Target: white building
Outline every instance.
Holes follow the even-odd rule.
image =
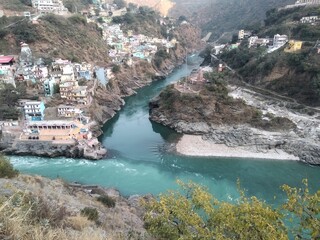
[[[270,39],[268,38],[258,38],[258,36],[254,36],[252,37],[249,38],[249,43],[248,47],[250,48],[253,47],[262,46],[266,46],[270,43]]]
[[[276,34],[275,36],[274,34],[273,46],[276,47],[281,47],[285,45],[288,41],[288,36],[286,35],[282,35]]]
[[[67,14],[68,12],[67,8],[64,7],[62,0],[32,0],[32,6],[37,9],[39,13],[44,14],[53,13],[61,15]]]
[[[64,117],[71,118],[77,117],[83,112],[80,109],[75,107],[76,106],[68,105],[59,105],[57,109],[58,113],[59,118],[60,117]]]
[[[318,21],[319,20],[318,16],[309,16],[301,18],[300,22],[303,23],[314,23]]]

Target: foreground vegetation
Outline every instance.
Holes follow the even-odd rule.
[[[194,183],[188,183],[178,182],[182,191],[171,192],[159,196],[159,198],[146,203],[147,212],[145,216],[145,223],[148,230],[155,236],[161,239],[252,239],[288,239],[291,234],[297,239],[320,239],[320,190],[313,194],[309,193],[307,180],[304,180],[304,188],[292,188],[286,185],[282,186],[287,195],[287,201],[279,208],[275,208],[260,200],[255,197],[246,197],[243,191],[239,191],[241,196],[237,202],[223,202],[219,201],[204,188]],[[292,227],[288,228],[285,223],[291,222]]]

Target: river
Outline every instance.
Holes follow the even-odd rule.
[[[139,90],[137,94],[126,99],[126,105],[117,115],[104,126],[104,133],[100,139],[105,147],[109,150],[110,158],[95,162],[84,160],[62,158],[50,159],[34,157],[11,157],[11,161],[15,167],[24,173],[41,175],[52,178],[62,178],[68,181],[75,181],[86,184],[96,184],[108,187],[116,187],[123,195],[144,194],[148,193],[157,194],[177,188],[176,180],[180,179],[186,181],[190,180],[204,185],[220,200],[232,200],[238,198],[236,179],[240,179],[242,187],[246,190],[248,195],[254,195],[271,203],[280,203],[285,197],[279,187],[283,184],[288,184],[292,186],[301,186],[302,178],[308,178],[311,190],[319,189],[320,183],[320,168],[306,165],[298,162],[290,161],[259,160],[241,159],[202,158],[181,156],[165,151],[180,135],[165,127],[151,122],[148,118],[148,101],[158,94],[167,85],[189,74],[195,66],[188,66],[184,65],[177,69],[164,80],[159,81]],[[198,64],[201,59],[193,58]]]

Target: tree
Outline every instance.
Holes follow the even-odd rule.
[[[314,195],[310,194],[308,186],[308,180],[303,180],[304,187],[299,189],[290,187],[287,185],[282,186],[283,191],[285,191],[288,198],[287,202],[283,206],[283,208],[293,214],[293,218],[298,222],[293,230],[296,239],[320,239],[320,189]]]
[[[202,187],[191,182],[187,184],[178,182],[182,188],[182,192],[170,192],[164,195],[160,195],[159,200],[154,199],[144,204],[147,211],[144,218],[148,231],[156,237],[163,239],[261,239],[288,239],[286,229],[281,218],[281,213],[273,209],[268,205],[254,197],[248,198],[241,192],[241,197],[238,203],[233,203],[221,202],[216,199]]]
[[[113,64],[112,71],[113,73],[117,73],[120,72],[121,69],[120,66],[115,64],[114,66]]]
[[[1,155],[0,156],[0,178],[12,178],[18,175],[19,172],[13,168],[12,164],[10,162],[5,156]]]
[[[238,40],[238,35],[237,34],[233,34],[232,37],[231,44],[235,44]]]
[[[17,89],[11,84],[2,84],[4,85],[0,86],[0,105],[14,106],[17,102],[20,97],[20,93],[18,89]]]

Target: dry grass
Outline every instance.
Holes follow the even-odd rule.
[[[49,206],[48,203],[29,194],[29,193],[18,192],[5,201],[2,202],[0,206],[0,239],[38,240],[76,240],[80,239],[85,240],[95,240],[106,239],[104,230],[99,229],[91,222],[84,217],[79,216],[69,217],[62,207],[53,206]]]
[[[84,229],[94,225],[92,221],[88,220],[87,217],[81,216],[82,215],[78,215],[76,216],[72,216],[67,218],[66,221],[66,225],[70,226],[71,228],[75,230],[80,231],[84,230]]]

